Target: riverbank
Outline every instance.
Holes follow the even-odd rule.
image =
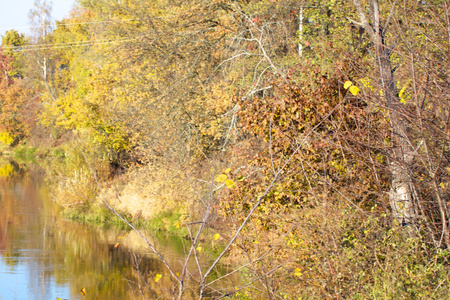
[[[24,144],[14,147],[10,147],[4,145],[0,146],[0,158],[6,161],[3,165],[7,166],[7,162],[14,161],[25,165],[30,163],[35,164],[47,171],[47,176],[46,180],[50,186],[55,188],[59,183],[60,178],[55,170],[66,170],[68,173],[77,174],[77,169],[68,169],[60,166],[66,164],[66,152],[63,146],[52,148],[44,148]],[[72,189],[68,188],[65,193],[60,191],[57,193],[53,190],[53,201],[59,204],[62,209],[62,215],[67,219],[77,222],[95,225],[105,227],[115,227],[124,229],[129,228],[127,224],[102,204],[102,199],[95,199],[99,196],[94,194],[92,199],[87,200],[83,197],[77,197],[72,204],[60,199],[74,198]],[[136,228],[148,230],[155,232],[165,232],[180,236],[184,236],[188,233],[181,225],[184,221],[184,217],[183,213],[175,210],[168,210],[155,213],[143,210],[143,206],[138,204],[125,203],[121,203],[119,213],[125,219]],[[14,167],[5,167],[4,176],[8,176]],[[65,178],[73,182],[75,178]],[[107,185],[115,187],[111,182]],[[69,155],[74,154],[70,151]]]
[[[164,212],[156,215],[149,219],[144,218],[140,215],[136,215],[134,216],[128,213],[121,213],[121,215],[125,220],[138,229],[142,229],[153,232],[165,233],[178,236],[186,236],[188,233],[185,228],[186,227],[180,225],[183,221],[183,214],[175,212]],[[132,229],[124,221],[107,208],[100,205],[94,205],[90,206],[81,206],[74,208],[65,208],[62,213],[63,217],[69,220],[82,223],[91,224],[103,227],[114,227],[124,229]]]
[[[148,259],[154,260],[157,269],[140,264],[135,266],[123,271],[126,280],[133,279],[135,283],[144,284],[143,292],[147,297],[152,298],[151,294],[155,292],[165,298],[170,294],[162,287],[172,284],[171,276],[139,233],[133,230],[109,210],[94,202],[87,202],[83,204],[69,206],[55,205],[53,178],[47,178],[45,186],[45,192],[36,193],[46,198],[42,203],[36,200],[32,207],[44,207],[52,211],[51,222],[46,222],[42,230],[45,238],[53,241],[56,236],[61,241],[55,248],[57,253],[54,260],[59,262],[63,256],[70,257],[70,270],[77,268],[76,264],[84,265],[88,261],[94,267],[88,267],[86,271],[80,266],[77,273],[95,272],[103,264],[108,264],[110,269],[118,264],[117,258],[121,264],[124,259],[133,264]],[[185,222],[181,213],[166,212],[156,215],[150,219],[145,219],[141,216],[136,217],[129,214],[122,214],[125,219],[139,229],[150,243],[155,246],[178,274],[182,273],[182,266],[175,262],[185,260],[186,251],[192,244],[187,231]],[[39,158],[26,165],[12,161],[12,156],[3,156],[5,164],[0,163],[0,170],[4,167],[12,172],[3,175],[0,171],[0,179],[3,183],[2,188],[17,185],[22,179],[30,186],[44,186],[42,174],[38,171],[39,182],[33,180],[35,175],[31,176],[26,170],[36,169],[30,167],[40,163],[42,167],[48,167],[43,157]],[[95,273],[95,278],[90,277],[92,282],[82,282],[78,276],[71,276],[72,280],[71,284],[79,284],[85,286],[90,295],[94,293],[101,295],[114,292],[117,296],[135,291],[133,287],[119,291],[113,289],[106,291],[99,290],[98,281],[102,275]],[[213,260],[218,251],[222,249],[218,241],[209,245],[203,240],[198,254],[209,261]],[[15,218],[14,213],[17,209],[5,212],[5,220]],[[123,278],[114,273],[114,276],[106,276],[110,282]],[[102,254],[95,262],[90,262],[98,251]],[[190,259],[188,263],[190,269],[195,269],[194,261]],[[142,274],[136,278],[128,274],[136,271]],[[223,265],[217,267],[224,273]],[[64,249],[65,244],[71,249]],[[48,240],[47,244],[54,245]],[[41,232],[35,236],[42,236]],[[2,203],[8,207],[8,203]],[[86,251],[91,252],[87,256]]]
[[[165,298],[165,286],[170,283],[170,275],[165,267],[151,252],[140,236],[136,232],[113,227],[108,228],[68,221],[60,215],[60,207],[50,200],[50,193],[41,174],[30,170],[27,174],[5,178],[0,174],[0,196],[2,207],[0,211],[0,272],[0,299],[80,299],[84,298],[109,299],[134,299],[137,294],[151,300],[155,295]],[[183,256],[183,240],[172,236],[153,234],[145,232],[146,237],[161,249],[171,263]],[[158,283],[154,281],[156,274],[160,274],[161,278]],[[85,295],[79,293],[83,287]]]
[[[27,144],[21,144],[14,147],[8,146],[0,143],[0,156],[7,157],[11,158],[17,161],[26,162],[31,162],[35,163],[39,160],[42,160],[51,157],[63,157],[63,150],[59,147],[51,147],[35,146],[31,146]]]
[[[165,166],[155,161],[125,169],[112,165],[110,158],[97,148],[78,141],[74,145],[66,144],[54,149],[42,149],[23,146],[12,152],[25,159],[30,158],[45,170],[51,198],[63,208],[62,215],[73,223],[91,224],[96,229],[107,228],[118,230],[121,234],[109,234],[106,240],[109,248],[120,247],[133,251],[149,250],[148,245],[119,218],[103,205],[105,201],[133,225],[172,243],[178,243],[183,249],[182,261],[189,257],[188,261],[202,265],[193,267],[189,272],[204,271],[217,257],[221,258],[221,266],[228,264],[238,279],[232,283],[244,287],[246,282],[255,278],[266,269],[272,270],[272,285],[283,291],[281,295],[293,296],[322,295],[329,293],[329,286],[344,287],[347,292],[340,290],[341,295],[361,295],[364,299],[372,295],[414,295],[422,291],[424,286],[436,288],[438,282],[446,282],[450,275],[447,266],[448,252],[441,249],[434,250],[425,244],[421,238],[404,236],[402,225],[380,226],[379,208],[375,206],[364,214],[358,214],[356,208],[327,199],[326,205],[289,205],[285,207],[275,202],[263,202],[226,252],[222,253],[255,202],[242,200],[247,194],[257,194],[251,182],[241,170],[226,169],[214,178],[215,190],[197,188],[206,198],[197,198],[197,207],[189,207],[192,190],[184,188],[197,181],[182,181],[183,175],[176,171],[166,172]],[[248,299],[261,297],[260,285],[253,289],[248,289],[239,295],[248,295]],[[200,212],[207,213],[209,199],[214,210],[208,223],[203,223]],[[305,280],[316,283],[299,290]],[[188,236],[196,236],[197,230],[201,230],[194,244]],[[407,294],[397,285],[408,286]],[[198,289],[197,279],[189,281]],[[384,214],[384,224],[389,222],[389,216]],[[219,275],[211,275],[210,280],[214,281]],[[436,262],[432,265],[426,264],[430,259]],[[430,288],[426,295],[435,295]],[[338,280],[333,274],[342,274]],[[201,182],[210,187],[210,182]],[[235,197],[226,199],[234,193]],[[321,281],[326,285],[318,286]],[[17,155],[4,156],[13,158]],[[365,283],[363,288],[359,282]]]

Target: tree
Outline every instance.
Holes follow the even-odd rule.
[[[386,43],[386,31],[389,24],[390,20],[385,21],[387,25],[383,26],[380,16],[380,12],[377,0],[370,1],[371,12],[373,25],[370,25],[367,19],[359,0],[354,0],[354,4],[357,10],[361,23],[371,40],[375,49],[375,59],[379,72],[379,78],[386,103],[386,107],[390,112],[390,120],[392,128],[392,133],[393,153],[390,159],[390,165],[392,176],[392,184],[390,194],[390,201],[394,214],[399,221],[407,224],[411,224],[417,221],[417,213],[415,207],[414,195],[416,193],[411,176],[411,171],[409,169],[414,158],[414,150],[409,143],[408,132],[406,123],[402,120],[399,110],[400,101],[393,74],[393,69],[390,58],[390,48]]]
[[[12,68],[13,68],[10,72],[9,76],[16,77],[25,77],[25,57],[22,51],[23,48],[27,43],[25,36],[23,34],[19,34],[16,30],[11,30],[7,32],[6,31],[5,36],[2,36],[2,47],[6,55],[13,57],[11,64]]]
[[[10,145],[15,145],[29,135],[30,130],[35,123],[35,115],[34,117],[36,99],[34,97],[34,91],[28,81],[17,76],[12,76],[9,74],[20,74],[15,72],[15,68],[13,67],[14,57],[4,54],[2,49],[0,49],[0,136],[3,143]]]
[[[52,76],[50,73],[54,73],[54,66],[50,64],[49,52],[44,45],[51,42],[48,37],[52,30],[53,22],[51,15],[52,5],[51,1],[49,4],[46,0],[35,0],[34,8],[30,10],[29,15],[30,24],[32,25],[32,36],[31,41],[36,47],[30,56],[30,62],[36,65],[36,67],[31,68],[37,72],[37,76],[47,90],[48,96],[55,102],[58,96],[52,81]]]
[[[436,141],[445,141],[449,139],[445,131],[447,120],[443,109],[434,109],[443,106],[443,96],[432,87],[429,82],[436,82],[437,86],[442,86],[448,75],[427,66],[422,62],[446,62],[443,48],[447,47],[448,42],[442,38],[443,32],[449,28],[448,22],[440,17],[440,13],[445,14],[445,5],[407,2],[403,5],[395,1],[390,5],[381,6],[376,0],[369,1],[367,10],[359,0],[353,1],[360,22],[354,22],[363,27],[373,46],[374,52],[373,62],[377,69],[378,91],[381,91],[391,128],[390,142],[392,148],[388,157],[391,177],[390,203],[394,215],[400,223],[417,227],[419,223],[426,224],[436,246],[442,245],[432,235],[441,236],[447,247],[450,247],[450,240],[448,228],[448,211],[443,201],[448,179],[442,165],[448,158],[445,153],[448,145]],[[440,229],[432,229],[428,221],[439,219]],[[429,182],[431,189],[424,186],[422,182]],[[433,100],[429,98],[428,94],[434,94]],[[404,82],[396,81],[395,77],[399,78]],[[430,117],[436,120],[430,124]],[[407,90],[411,84],[413,90]],[[432,207],[426,203],[435,203]],[[393,60],[397,66],[393,68]],[[389,40],[393,45],[387,45]]]
[[[85,176],[81,185],[91,186],[84,201],[98,190],[100,202],[137,230],[108,199],[138,202],[139,208],[151,206],[149,215],[174,208],[183,214],[176,226],[185,226],[190,242],[179,274],[153,244],[145,241],[166,265],[174,284],[172,293],[180,298],[187,294],[189,282],[197,281],[198,297],[203,298],[221,280],[246,268],[252,276],[241,287],[264,288],[264,296],[271,298],[303,296],[312,291],[319,298],[348,297],[357,293],[370,297],[376,294],[378,281],[386,274],[408,285],[407,289],[393,287],[403,295],[414,295],[424,282],[431,286],[442,283],[446,258],[434,250],[446,243],[448,210],[443,200],[449,195],[448,156],[448,74],[435,66],[447,63],[446,23],[444,9],[411,2],[403,7],[395,3],[378,6],[375,0],[367,11],[362,2],[326,1],[300,3],[291,0],[269,1],[201,1],[194,3],[137,0],[79,1],[85,7],[46,36],[48,41],[71,49],[54,47],[47,57],[53,66],[47,80],[56,96],[44,106],[43,118],[47,125],[77,132],[86,142],[72,160],[73,168],[91,169],[93,177]],[[115,173],[97,172],[105,161],[127,173],[128,181],[122,191],[102,189],[102,180],[110,181]],[[211,278],[220,262],[235,257],[237,267],[217,280]],[[222,246],[211,264],[201,254],[206,243],[214,244],[219,237]],[[397,38],[379,24],[384,15],[399,36],[397,46],[391,50],[387,45]],[[397,233],[408,227],[420,238],[407,239]],[[85,150],[94,143],[100,149],[92,160]],[[410,289],[415,270],[424,276],[415,287]],[[398,277],[397,263],[412,272]],[[217,289],[224,298],[235,292]],[[426,262],[432,258],[439,262],[431,267]],[[123,205],[131,215],[138,210]],[[189,261],[195,261],[195,270],[190,269]],[[305,43],[299,54],[299,42]],[[427,61],[431,68],[417,61]],[[411,259],[408,252],[418,254]]]

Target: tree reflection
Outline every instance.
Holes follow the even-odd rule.
[[[19,300],[26,293],[28,297],[50,299],[55,297],[77,299],[81,297],[80,288],[85,287],[86,296],[99,299],[114,299],[153,298],[161,294],[166,280],[170,280],[158,259],[145,253],[145,247],[139,248],[139,239],[131,234],[124,235],[123,230],[100,228],[67,221],[59,217],[59,208],[49,200],[49,192],[39,176],[34,175],[32,171],[26,172],[10,163],[2,163],[0,169],[5,176],[0,177],[0,203],[2,207],[0,211],[0,278],[5,282],[13,274],[22,274],[17,280],[17,287],[10,292],[20,292]],[[174,258],[183,250],[167,248],[166,252],[173,253]],[[161,281],[156,282],[151,278],[157,273],[163,274]],[[3,289],[0,296],[5,297]],[[173,247],[166,244],[161,247]],[[130,251],[136,249],[139,253]]]

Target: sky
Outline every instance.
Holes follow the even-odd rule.
[[[16,29],[18,32],[28,34],[30,33],[28,14],[33,7],[35,0],[0,0],[0,35],[4,35],[5,32],[12,29]],[[53,20],[61,20],[66,17],[68,17],[71,10],[76,0],[53,0],[52,13]]]

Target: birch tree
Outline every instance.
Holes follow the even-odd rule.
[[[51,33],[53,24],[51,15],[52,7],[52,2],[48,2],[45,0],[35,0],[34,6],[30,11],[28,16],[30,21],[32,36],[32,41],[37,47],[37,51],[33,51],[33,54],[37,56],[32,59],[37,65],[38,76],[47,90],[50,98],[55,102],[57,98],[56,90],[52,88],[51,77],[49,73],[50,68],[49,65],[50,56],[45,47],[47,36]]]
[[[389,193],[390,204],[394,214],[397,219],[404,224],[409,224],[414,222],[417,218],[415,198],[416,191],[412,180],[410,167],[414,159],[414,150],[408,137],[408,128],[399,111],[399,107],[400,103],[396,86],[390,57],[392,48],[386,44],[386,34],[393,11],[392,9],[390,14],[384,25],[382,23],[378,1],[374,0],[369,0],[369,8],[371,23],[359,0],[352,0],[357,11],[360,21],[359,25],[362,26],[369,36],[375,50],[375,63],[378,69],[380,82],[385,100],[385,104],[391,115],[389,115],[392,131],[391,137],[393,146],[389,164],[392,177],[391,182],[391,189]]]

